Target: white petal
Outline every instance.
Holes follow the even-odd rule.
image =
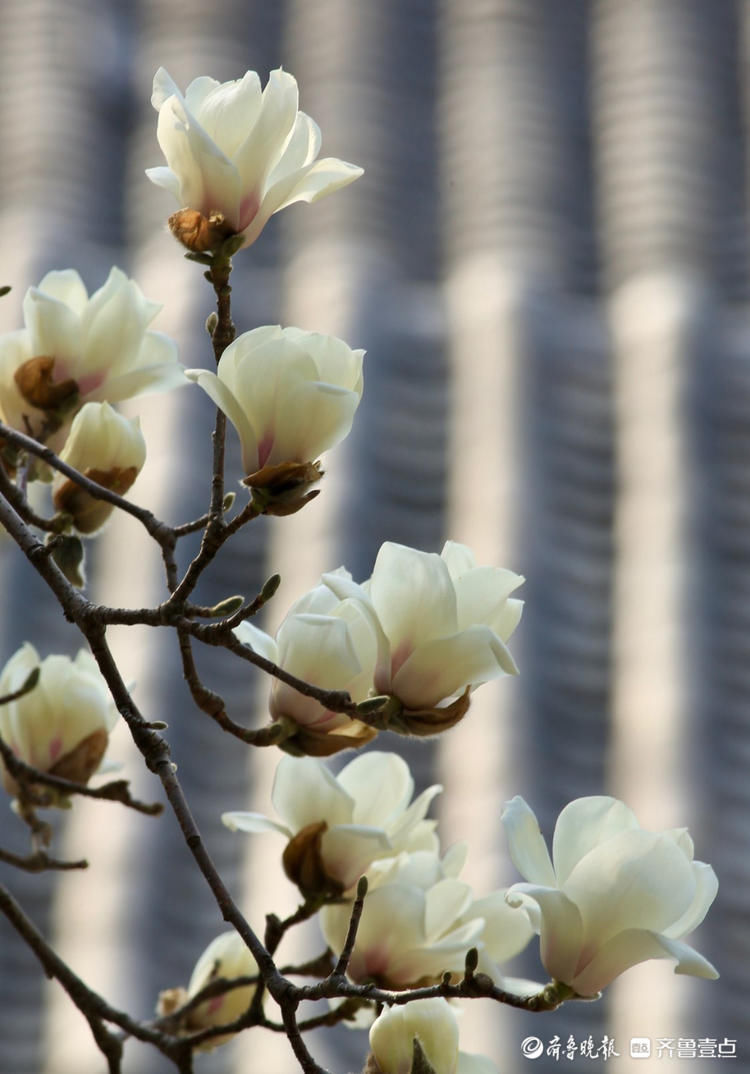
[[[587,942],[599,945],[615,934],[629,928],[641,928],[659,932],[668,927],[691,907],[695,890],[695,881],[691,864],[670,837],[639,830],[622,832],[590,851],[574,868],[567,879],[564,890],[577,905],[583,918]]]
[[[577,970],[583,939],[583,927],[580,914],[574,903],[557,889],[522,883],[511,887],[506,894],[510,906],[525,908],[529,901],[538,909],[539,915],[541,960],[550,975],[560,981],[570,984]]]
[[[263,92],[261,108],[257,119],[247,137],[236,153],[235,161],[242,179],[242,189],[244,193],[257,192],[260,200],[266,179],[279,160],[294,128],[297,114],[298,92],[296,80],[289,73],[279,70],[270,72],[269,80]]]
[[[221,84],[207,78],[197,79],[192,83],[186,94],[186,103],[189,110],[196,116],[207,135],[229,159],[233,159],[245,141],[260,113],[262,97],[260,79],[255,71],[247,71],[241,80],[231,81]]]
[[[505,898],[506,889],[496,891],[485,897],[474,901],[467,912],[471,918],[484,918],[484,926],[482,937],[482,943],[487,953],[496,963],[506,962],[517,954],[527,945],[534,933],[527,916],[510,906]]]
[[[609,796],[591,796],[577,799],[565,806],[558,818],[553,838],[553,861],[559,887],[563,886],[573,868],[591,849],[624,831],[641,829],[633,812],[622,802]]]
[[[471,902],[472,895],[470,885],[449,877],[440,881],[427,890],[425,897],[425,935],[428,941],[433,942],[445,934],[455,923]]]
[[[233,629],[233,633],[242,643],[249,646],[255,652],[274,663],[278,663],[278,647],[275,639],[246,620]]]
[[[258,813],[242,811],[230,811],[222,814],[221,819],[223,824],[232,831],[239,831],[251,833],[260,833],[273,832],[282,834],[289,838],[294,834],[288,827],[281,823]]]
[[[331,826],[351,822],[354,805],[353,800],[322,762],[314,758],[305,757],[301,758],[283,757],[278,764],[273,784],[272,799],[275,810],[293,832],[297,832],[307,825],[324,820]]]
[[[457,602],[459,627],[463,629],[474,624],[486,624],[503,637],[509,636],[501,633],[504,621],[507,598],[525,579],[511,571],[500,568],[488,567],[478,567],[454,580]]]
[[[202,388],[211,399],[224,413],[237,430],[241,442],[243,466],[247,474],[254,473],[258,467],[258,456],[257,451],[258,435],[249,418],[234,395],[218,376],[210,371],[199,369],[190,369],[185,371],[185,376]]]
[[[370,598],[394,653],[404,644],[412,648],[428,640],[454,634],[457,627],[455,594],[447,568],[439,556],[386,541],[379,550],[370,582]]]
[[[268,461],[272,463],[290,460],[303,462],[315,460],[318,456],[341,441],[351,429],[355,412],[360,400],[358,395],[351,391],[331,385],[302,381],[294,386],[286,397],[284,406],[276,415],[274,444]]]
[[[462,692],[466,686],[489,681],[503,674],[513,674],[517,672],[516,666],[506,646],[489,627],[475,626],[456,634],[422,643],[406,660],[392,679],[392,692],[409,708],[431,707]]]
[[[389,852],[390,842],[382,829],[353,825],[338,825],[323,833],[321,844],[321,850],[327,873],[341,882],[345,890],[354,886],[371,863]]]
[[[629,929],[614,936],[601,948],[597,950],[592,960],[569,984],[582,996],[594,996],[609,984],[612,980],[635,964],[652,959],[672,959],[676,960],[675,972],[711,979],[718,978],[718,973],[710,963],[688,945],[647,930]]]
[[[411,798],[414,786],[409,767],[403,759],[395,754],[378,751],[373,751],[357,757],[342,769],[338,777],[339,784],[348,791],[354,801],[353,822],[361,824],[374,824],[384,828],[392,816],[402,812]]]
[[[64,303],[49,296],[36,288],[29,288],[23,302],[24,319],[31,338],[31,346],[35,356],[48,356],[70,363],[71,374],[74,375],[74,361],[79,357],[81,349],[81,332],[79,315]]]
[[[87,290],[78,272],[72,269],[65,270],[54,270],[47,273],[40,282],[37,289],[64,304],[77,314],[82,314],[86,308],[89,299]]]
[[[299,179],[274,211],[278,211],[300,201],[311,203],[352,183],[364,173],[363,168],[335,158],[323,158],[310,166]]]
[[[700,925],[714,900],[718,891],[718,880],[712,866],[702,862],[692,862],[692,869],[695,882],[695,891],[692,903],[681,917],[663,930],[663,934],[670,938],[677,939],[690,933]]]
[[[501,814],[501,818],[508,840],[511,859],[522,876],[531,883],[548,887],[557,887],[555,872],[535,814],[520,796],[516,796],[506,803]]]

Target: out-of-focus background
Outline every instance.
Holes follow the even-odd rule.
[[[0,281],[14,288],[0,303],[0,329],[20,327],[22,293],[51,268],[75,267],[93,291],[117,263],[165,308],[154,326],[177,337],[186,366],[211,364],[203,322],[213,303],[210,288],[164,229],[174,205],[142,172],[161,163],[150,100],[152,74],[163,64],[182,87],[202,73],[224,80],[282,65],[300,81],[301,106],[322,125],[324,152],[365,166],[364,178],[316,206],[296,206],[273,218],[256,245],[236,258],[234,308],[238,331],[275,322],[334,333],[367,350],[365,395],[351,437],[328,456],[322,496],[293,518],[259,521],[243,533],[200,589],[207,602],[240,591],[249,595],[276,569],[284,580],[266,622],[272,626],[322,571],[343,563],[363,579],[383,539],[438,551],[447,537],[471,544],[480,562],[508,566],[526,575],[524,620],[513,645],[523,674],[478,692],[470,716],[442,740],[405,749],[421,786],[440,778],[446,788],[438,806],[444,841],[471,840],[467,876],[481,894],[516,879],[498,820],[503,800],[522,792],[550,834],[559,809],[574,796],[606,792],[625,798],[647,828],[689,825],[700,858],[715,864],[720,895],[695,943],[722,971],[718,983],[673,977],[668,964],[650,963],[630,971],[597,1003],[567,1005],[555,1015],[522,1015],[487,1004],[467,1005],[461,1047],[490,1054],[505,1074],[523,1071],[522,1038],[615,1040],[609,1071],[630,1070],[630,1037],[673,1038],[675,1059],[650,1059],[660,1069],[714,1070],[719,1058],[677,1057],[677,1040],[736,1041],[735,1070],[750,1071],[750,779],[750,475],[750,340],[747,233],[750,6],[741,0],[369,0],[3,0],[0,18]],[[88,872],[37,876],[0,870],[35,921],[75,969],[115,1004],[146,1018],[161,988],[186,983],[196,956],[224,925],[168,814],[156,822],[108,804],[80,802],[57,825],[60,852],[92,860]],[[296,895],[281,875],[275,838],[232,835],[218,821],[226,808],[268,808],[275,756],[241,750],[192,708],[172,637],[145,629],[113,633],[124,671],[148,717],[167,719],[173,755],[211,852],[256,927],[266,911],[293,909]],[[56,985],[46,985],[31,954],[0,921],[0,1074],[94,1074],[105,1069],[83,1020]],[[211,407],[199,389],[134,401],[151,455],[133,497],[176,523],[207,507]],[[80,645],[40,582],[7,545],[1,552],[0,662],[29,638],[45,655]],[[121,519],[91,548],[90,592],[111,604],[153,603],[163,596],[158,557],[131,519]],[[286,1074],[297,1069],[285,1040],[257,1031],[196,1063],[207,1074]],[[211,652],[201,666],[241,720],[262,721],[265,684],[249,667]],[[339,1074],[361,1069],[365,1036],[342,1029],[315,1042],[316,1056]],[[159,786],[139,766],[123,728],[111,748],[142,797],[159,796]],[[129,1045],[129,1074],[160,1074],[169,1068],[151,1051]],[[26,832],[2,803],[2,845],[24,849]],[[534,946],[514,969],[536,977]],[[228,480],[242,477],[233,438]],[[550,1056],[536,1061],[538,1072],[558,1069]]]

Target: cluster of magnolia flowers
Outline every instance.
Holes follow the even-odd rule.
[[[24,329],[0,336],[0,421],[48,445],[67,463],[99,484],[122,495],[131,487],[146,459],[146,446],[138,422],[119,415],[110,405],[146,392],[167,390],[194,380],[231,420],[240,438],[246,484],[266,513],[289,514],[309,500],[321,475],[317,457],[348,434],[362,391],[362,353],[337,338],[291,328],[264,326],[241,335],[224,351],[216,373],[182,368],[174,341],[148,327],[161,307],[147,300],[135,283],[114,267],[104,285],[91,296],[75,269],[49,272],[23,299]],[[263,92],[256,72],[248,72],[241,81],[221,84],[210,78],[197,78],[183,95],[162,68],[154,78],[153,104],[159,113],[158,140],[169,165],[148,170],[151,181],[174,192],[183,208],[169,220],[174,235],[192,251],[215,252],[231,236],[234,251],[255,241],[272,214],[296,202],[312,202],[360,177],[363,169],[333,158],[318,159],[321,132],[311,118],[298,110],[297,82],[289,73],[274,70]],[[51,490],[56,511],[69,517],[70,530],[86,537],[98,531],[113,508],[56,471]],[[1,462],[12,475],[19,452],[6,442]],[[38,463],[27,477],[50,481],[51,471]]]
[[[230,829],[249,833],[276,832],[286,840],[281,863],[306,900],[320,903],[319,922],[326,943],[335,954],[344,946],[359,876],[367,876],[368,888],[347,971],[354,984],[373,984],[396,992],[462,978],[469,948],[478,952],[477,970],[503,989],[525,997],[544,991],[544,984],[505,976],[501,967],[538,934],[542,964],[562,996],[595,998],[614,978],[635,964],[650,959],[672,959],[677,973],[716,978],[714,967],[681,939],[700,924],[716,894],[717,882],[711,866],[693,859],[693,844],[685,829],[653,833],[642,828],[628,806],[605,795],[572,801],[557,818],[550,856],[532,809],[518,796],[506,804],[502,816],[512,859],[525,881],[478,898],[460,877],[467,847],[457,844],[442,854],[434,822],[425,816],[440,786],[432,786],[413,799],[414,783],[406,763],[395,754],[373,751],[358,756],[334,776],[320,759],[283,757],[277,768],[271,799],[279,820],[248,812],[227,812],[222,819]],[[375,1071],[392,1074],[410,1070],[415,1036],[437,1074],[488,1074],[496,1069],[487,1058],[458,1053],[458,1030],[452,1006],[440,998],[385,1008],[369,1030]],[[251,976],[258,971],[252,956],[236,932],[217,937],[198,961],[182,1001],[198,995],[212,979]],[[192,1007],[189,1030],[227,1024],[248,1008],[254,989],[246,985]]]

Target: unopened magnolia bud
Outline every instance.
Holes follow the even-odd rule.
[[[229,511],[232,507],[236,499],[236,493],[233,491],[231,491],[226,493],[222,502],[222,508],[224,512]]]
[[[168,220],[169,229],[177,240],[191,252],[206,253],[216,250],[233,232],[233,228],[227,223],[223,214],[219,212],[213,212],[207,217],[195,209],[183,208],[170,216]]]
[[[36,686],[13,701],[0,706],[0,735],[18,758],[38,770],[51,773],[78,783],[86,783],[99,766],[107,745],[108,736],[116,721],[117,714],[106,684],[90,653],[82,649],[74,660],[57,654],[42,661],[34,647],[27,643],[18,650],[0,673],[0,697],[15,693],[27,684],[35,670],[39,676]],[[0,775],[8,791],[15,794],[19,791],[12,776],[0,765]]]
[[[281,576],[278,574],[274,574],[267,579],[261,590],[260,596],[264,603],[270,600],[274,596],[277,591],[281,581]]]
[[[137,419],[130,420],[119,414],[109,404],[91,402],[86,404],[76,416],[60,457],[87,477],[118,495],[123,495],[132,485],[145,461],[146,445]],[[113,505],[92,495],[76,483],[60,474],[56,474],[53,483],[53,502],[56,509],[71,516],[77,531],[88,535],[94,533],[103,525],[113,510]]]
[[[458,1028],[455,1016],[447,1002],[439,997],[414,1001],[402,1006],[386,1007],[371,1027],[369,1036],[371,1049],[382,1074],[399,1074],[406,1070],[410,1074],[454,1074],[458,1059]]]
[[[219,602],[210,609],[212,616],[221,617],[227,616],[232,614],[240,609],[244,603],[244,599],[242,595],[236,595],[226,598]]]
[[[212,338],[218,324],[218,314],[213,310],[206,319],[205,326],[207,332]]]
[[[70,378],[55,382],[54,377],[55,357],[39,356],[26,360],[14,373],[14,379],[19,391],[27,403],[39,409],[56,411],[72,400],[78,393],[78,386],[76,381]]]

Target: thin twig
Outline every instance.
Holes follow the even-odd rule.
[[[66,794],[118,802],[143,814],[154,816],[161,814],[164,808],[162,803],[144,803],[131,797],[127,780],[115,780],[98,787],[91,787],[51,773],[39,770],[18,758],[0,736],[0,754],[7,770],[23,786],[43,785]],[[32,794],[35,804],[43,807],[45,803],[38,795]]]
[[[21,870],[33,873],[37,873],[50,870],[61,871],[84,869],[88,867],[88,861],[84,859],[76,861],[63,861],[51,858],[42,850],[38,850],[25,858],[0,848],[0,861],[13,866]]]
[[[353,903],[345,942],[335,967],[331,975],[331,979],[337,980],[345,977],[354,947],[359,926],[364,906],[364,902],[368,888],[367,876],[361,876],[358,882],[356,897]]]

